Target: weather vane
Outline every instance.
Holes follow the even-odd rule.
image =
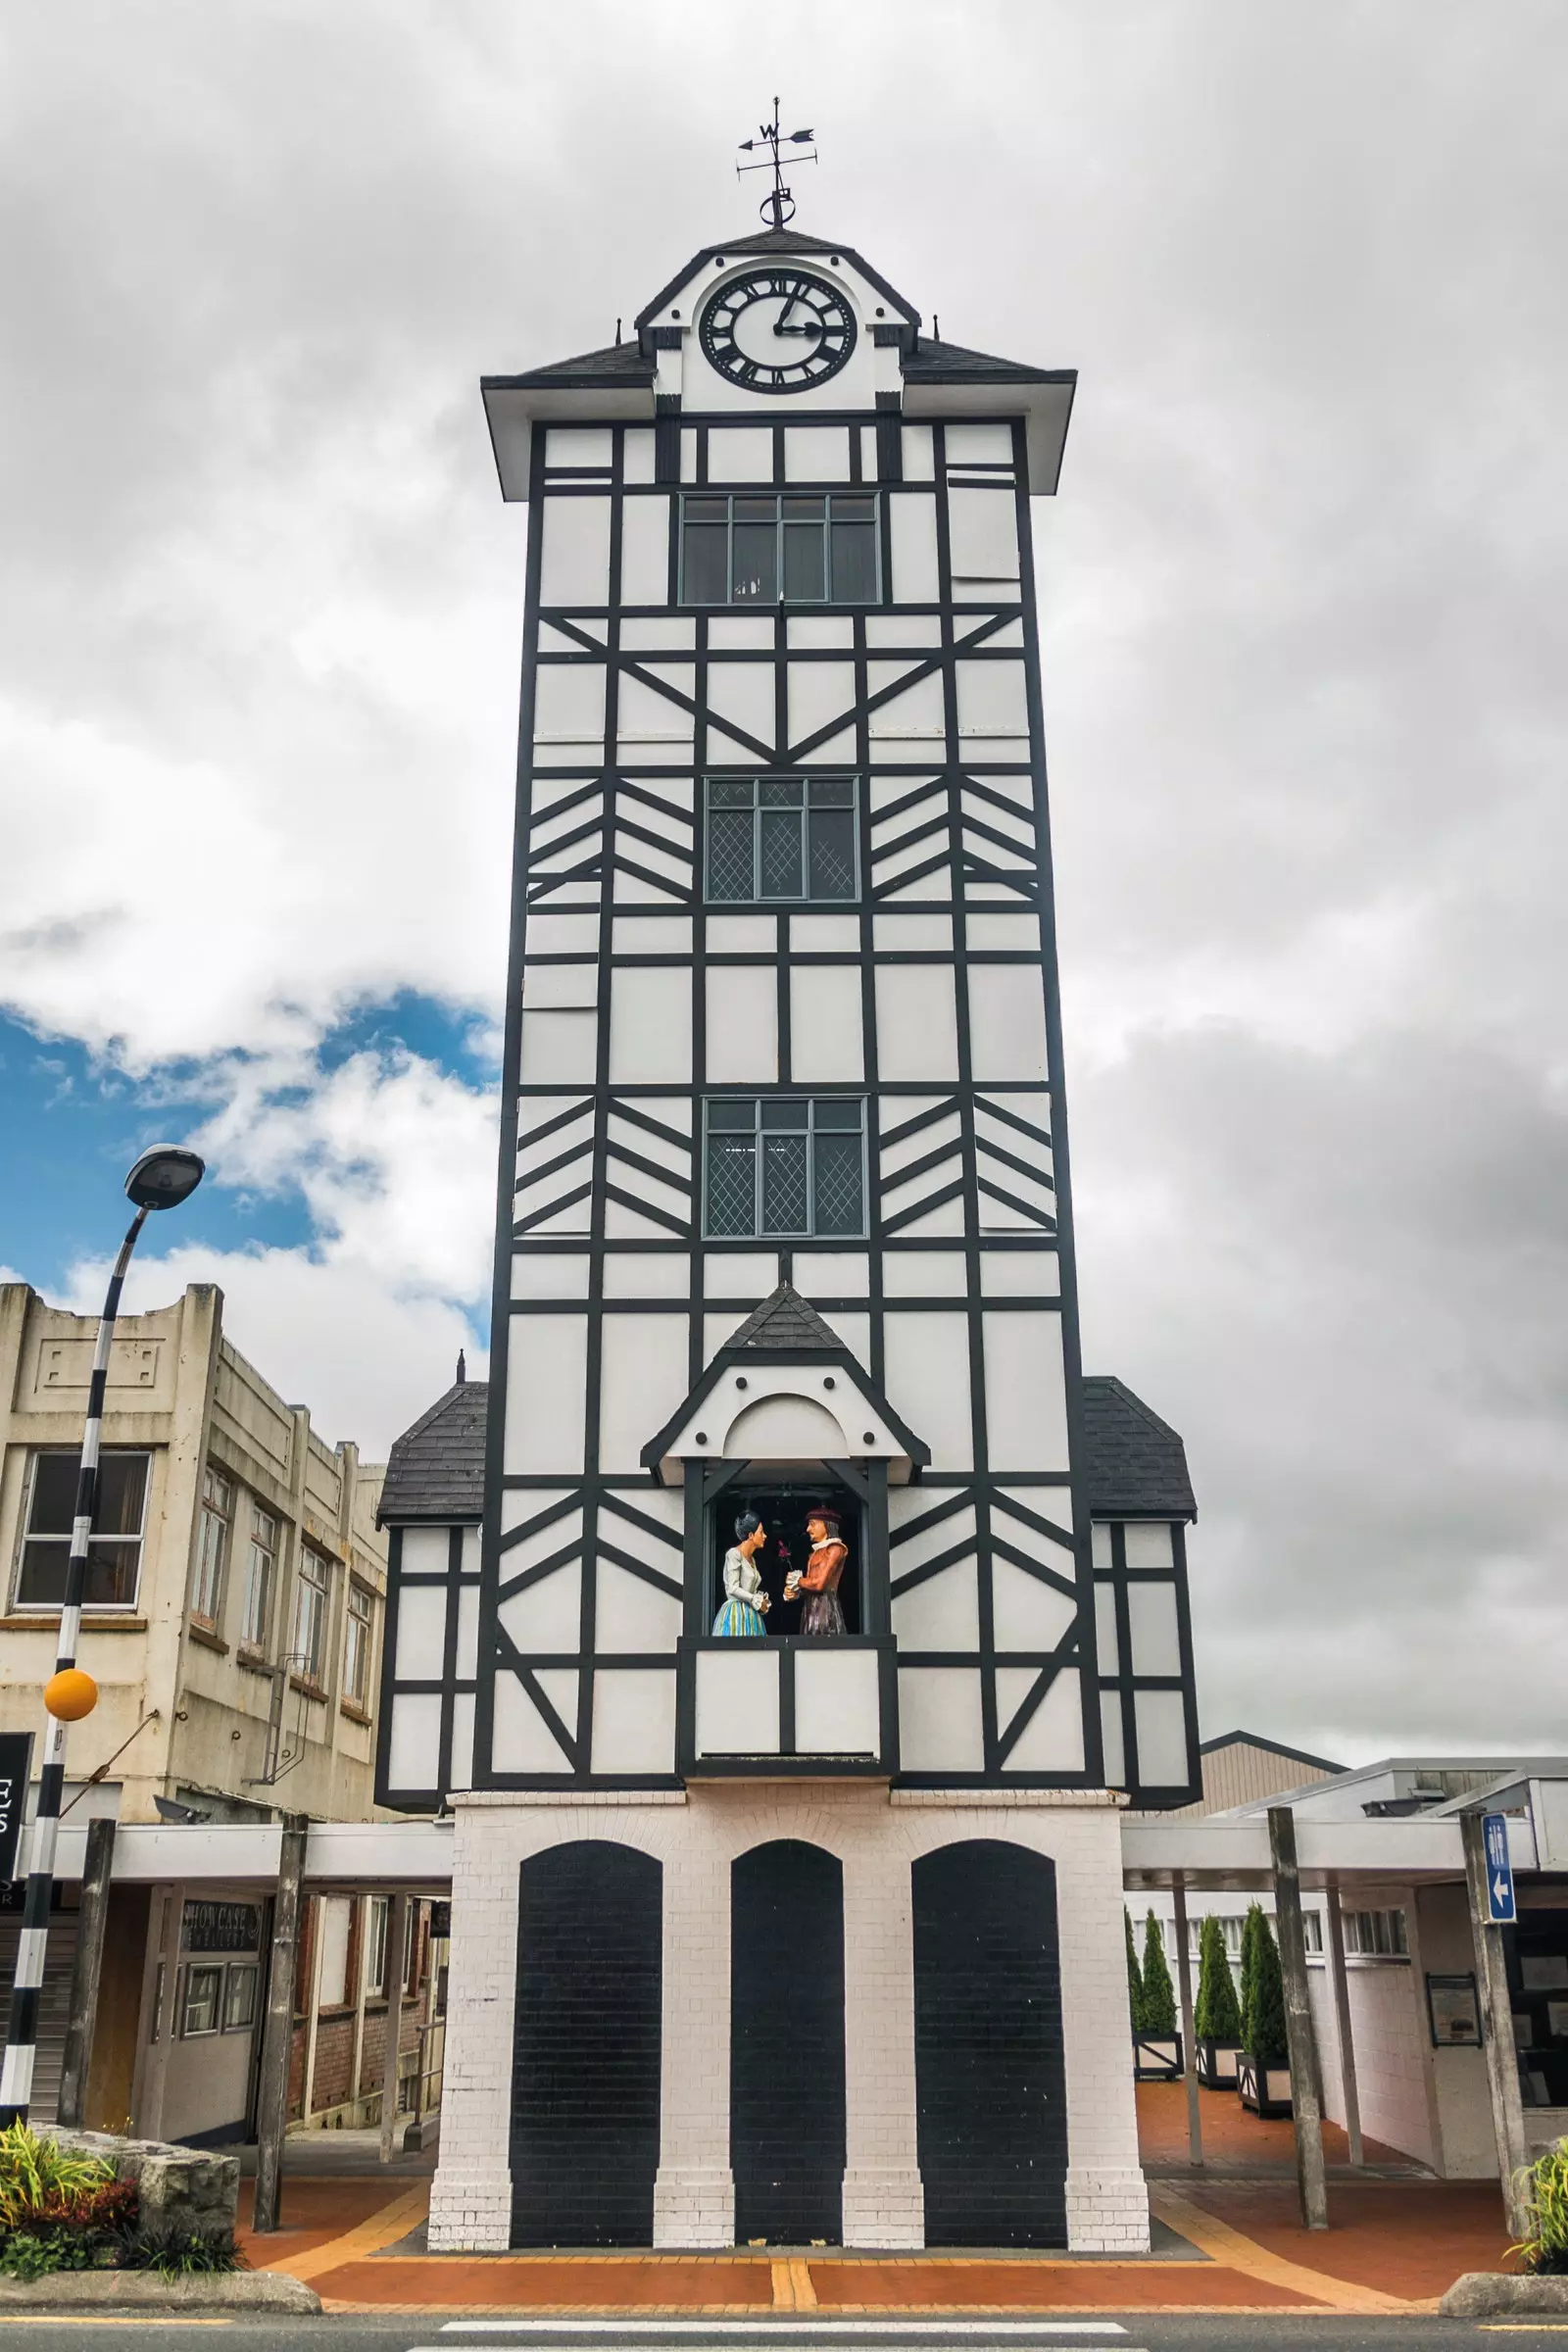
[[[760,126],[760,136],[741,143],[739,152],[754,154],[760,149],[769,150],[768,154],[760,160],[737,167],[737,176],[746,172],[767,170],[772,171],[774,184],[760,210],[761,219],[775,230],[781,230],[794,215],[796,209],[791,192],[784,182],[780,149],[785,144],[809,147],[809,153],[795,160],[806,162],[815,162],[814,131],[808,127],[783,135],[779,128],[779,98],[774,96],[772,122]]]

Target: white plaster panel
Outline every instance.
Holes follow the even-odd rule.
[[[512,1274],[512,1297],[520,1300],[555,1298],[587,1298],[589,1264],[587,1256],[581,1253],[548,1252],[528,1250],[516,1251],[514,1256]]]
[[[694,715],[642,679],[623,673],[619,679],[617,703],[617,739],[621,745],[663,745],[672,752],[677,748],[689,750],[694,738]],[[695,676],[690,664],[675,662],[656,665],[680,691],[691,693]]]
[[[1185,1785],[1189,1775],[1183,1696],[1179,1691],[1136,1690],[1133,1698],[1138,1750],[1138,1778],[1147,1787]]]
[[[511,1533],[565,1499],[570,1490],[563,1487],[554,1489],[531,1489],[525,1492],[512,1490],[504,1492],[501,1498],[500,1523],[503,1535]]]
[[[689,1083],[691,1074],[691,973],[687,967],[645,967],[613,974],[609,1062],[611,1083]]]
[[[789,482],[847,482],[850,476],[849,430],[842,426],[814,427],[808,428],[790,426],[785,431],[785,475]]]
[[[1095,1603],[1097,1660],[1100,1672],[1107,1676],[1119,1674],[1119,1645],[1114,1589],[1108,1581],[1097,1580],[1094,1588]]]
[[[1148,1568],[1170,1567],[1175,1564],[1171,1526],[1164,1522],[1127,1522],[1124,1528],[1124,1557],[1128,1568]]]
[[[970,965],[968,969],[971,1065],[975,1082],[1044,1080],[1048,1075],[1044,1000],[1039,969],[1031,965]]]
[[[1000,1556],[992,1565],[995,1643],[998,1650],[1054,1650],[1068,1631],[1076,1615],[1075,1601]]]
[[[543,606],[605,605],[609,603],[609,570],[612,502],[608,496],[546,496],[544,503],[544,534],[539,600]]]
[[[704,1257],[703,1276],[704,1295],[709,1298],[730,1298],[755,1302],[767,1296],[777,1285],[779,1278],[777,1254],[773,1252],[745,1251],[725,1252],[710,1251]]]
[[[546,909],[530,909],[526,924],[526,951],[529,956],[564,954],[598,954],[600,918],[597,912],[557,913]]]
[[[529,960],[524,965],[523,987],[526,1009],[533,1012],[551,1009],[586,1009],[596,1006],[598,991],[598,967],[596,963],[560,964],[540,963]]]
[[[954,1197],[926,1213],[912,1218],[908,1224],[901,1228],[901,1233],[911,1240],[961,1237],[965,1229],[963,1201],[960,1197]]]
[[[442,1674],[448,1595],[442,1587],[404,1586],[400,1592],[394,1677],[399,1682],[438,1681]],[[446,1568],[444,1529],[441,1568]]]
[[[1011,427],[1005,423],[947,424],[944,440],[946,462],[949,468],[965,466],[996,465],[1013,466],[1014,460]]]
[[[884,1318],[887,1396],[906,1426],[931,1448],[933,1469],[953,1471],[973,1467],[966,1317],[954,1312],[889,1309]]]
[[[1128,1613],[1133,1674],[1137,1677],[1170,1677],[1180,1675],[1181,1663],[1175,1582],[1134,1582],[1128,1586]]]
[[[798,744],[846,716],[855,703],[855,668],[852,661],[837,662],[792,662],[787,664],[788,731],[791,744]]]
[[[444,1527],[409,1527],[404,1530],[401,1554],[401,1571],[402,1575],[420,1574],[447,1575],[449,1560],[448,1530]]]
[[[708,477],[710,484],[747,484],[769,487],[773,484],[773,433],[770,425],[710,428],[708,446]]]
[[[861,1082],[864,1069],[861,1028],[860,971],[858,965],[795,965],[791,969],[791,1073],[794,1083]]]
[[[1108,1788],[1123,1788],[1128,1785],[1124,1748],[1124,1739],[1120,1695],[1118,1691],[1102,1691],[1100,1695],[1102,1736],[1105,1783]]]
[[[723,1447],[724,1457],[774,1460],[838,1458],[842,1450],[853,1452],[857,1448],[845,1446],[845,1435],[833,1413],[807,1396],[778,1395],[760,1398],[741,1412],[730,1426]]]
[[[966,1503],[913,1536],[900,1539],[899,1528],[934,1506],[932,1493],[925,1488],[913,1486],[892,1491],[889,1497],[890,1523],[895,1541],[892,1573],[895,1579],[958,1545],[973,1543],[977,1531],[973,1505]]]
[[[988,1449],[992,1470],[1063,1470],[1069,1467],[1059,1316],[1024,1310],[983,1314]]]
[[[729,662],[710,663],[708,672],[708,710],[710,721],[730,724],[771,750],[775,743],[774,669],[770,662]],[[731,761],[751,757],[746,748],[730,738],[715,748],[717,756]]]
[[[583,1467],[586,1361],[586,1318],[579,1315],[547,1313],[514,1318],[507,1370],[505,1420],[505,1469],[511,1473],[573,1473]]]
[[[689,1257],[683,1250],[661,1252],[616,1252],[606,1255],[604,1274],[604,1294],[607,1298],[685,1298],[689,1282]]]
[[[703,1359],[705,1367],[748,1318],[748,1309],[733,1308],[722,1312],[705,1314],[703,1321]]]
[[[616,915],[613,919],[612,951],[615,956],[648,955],[689,955],[691,951],[691,917],[684,915]]]
[[[579,470],[585,467],[609,467],[612,463],[612,442],[611,429],[604,427],[575,427],[550,426],[545,434],[545,464],[547,468]]]
[[[797,1250],[794,1259],[794,1287],[807,1298],[866,1296],[869,1280],[868,1260],[864,1252]]]
[[[516,1676],[499,1672],[495,1680],[491,1760],[494,1771],[505,1775],[565,1774],[571,1765]]]
[[[1075,1670],[1066,1669],[1059,1673],[1009,1753],[1004,1769],[1009,1773],[1073,1775],[1085,1769],[1080,1676]]]
[[[706,1070],[709,1084],[773,1083],[778,1077],[776,972],[772,965],[710,966],[706,975],[707,1004]]]
[[[899,1673],[899,1722],[901,1769],[906,1772],[981,1772],[984,1766],[980,1673],[969,1668],[902,1668]]]
[[[475,1722],[475,1698],[472,1692],[454,1693],[453,1706],[451,1767],[448,1783],[448,1792],[466,1790],[472,1786]]]
[[[870,1349],[870,1316],[864,1313],[829,1308],[823,1310],[823,1319],[862,1367],[868,1362]]]
[[[793,953],[848,954],[858,955],[860,942],[860,925],[858,915],[849,915],[797,913],[791,916],[790,938]]]
[[[777,919],[772,913],[760,912],[741,914],[708,914],[706,940],[709,955],[745,954],[773,957],[777,952]]]
[[[982,1296],[994,1298],[1014,1297],[1054,1297],[1059,1295],[1059,1259],[1055,1250],[982,1250],[980,1265]]]
[[[1016,583],[1019,577],[1019,554],[1014,494],[1010,485],[1004,488],[949,487],[949,514],[952,568],[956,583]]]
[[[728,652],[748,650],[771,652],[775,645],[775,620],[770,612],[710,612],[709,618],[709,644],[711,651]]]
[[[892,1600],[892,1627],[903,1651],[973,1651],[979,1648],[978,1572],[974,1559],[962,1559]],[[895,1555],[895,1575],[901,1574],[909,1564],[901,1553]]]
[[[796,1656],[795,1741],[799,1753],[821,1755],[875,1756],[880,1749],[880,1717],[877,1654],[871,1650],[838,1649],[825,1645],[819,1650],[805,1649]]]
[[[622,478],[625,483],[639,485],[652,484],[655,479],[655,433],[653,427],[626,427],[623,434],[622,455]]]
[[[688,1388],[686,1319],[682,1314],[606,1314],[601,1325],[600,1467],[605,1472],[637,1472],[641,1448],[655,1436],[681,1402]]]
[[[668,580],[670,501],[667,493],[623,498],[622,509],[620,574],[620,601],[622,605],[668,605]]]
[[[428,1789],[435,1786],[438,1776],[441,1700],[440,1695],[401,1693],[393,1697],[388,1762],[388,1784],[396,1789]]]
[[[873,945],[877,954],[926,952],[951,953],[953,945],[952,919],[950,914],[912,911],[902,913],[876,914],[873,918]]]
[[[536,671],[534,734],[537,743],[584,743],[603,747],[604,731],[605,670],[603,662],[595,661],[541,663]]]
[[[459,1681],[473,1681],[477,1673],[478,1606],[479,1597],[477,1586],[465,1585],[460,1588],[458,1598],[458,1621],[455,1656],[455,1676]]]
[[[832,650],[852,652],[855,644],[854,621],[848,615],[791,614],[787,623],[787,645],[792,650]]]
[[[595,1647],[602,1653],[632,1653],[674,1652],[681,1626],[682,1604],[678,1597],[662,1592],[602,1556],[596,1563]],[[607,1539],[618,1542],[617,1524],[612,1519],[603,1529]],[[678,1570],[678,1556],[669,1554],[669,1567]],[[596,1690],[595,1713],[598,1719],[599,1699]],[[596,1762],[596,1770],[607,1769]]]
[[[547,1654],[578,1651],[581,1640],[581,1601],[580,1563],[573,1559],[499,1604],[497,1614],[500,1625],[522,1654]],[[503,1556],[503,1575],[516,1572],[511,1553]],[[566,1539],[554,1529],[558,1544]]]
[[[867,647],[874,652],[880,649],[935,649],[942,644],[941,618],[937,613],[867,614],[865,620]]]
[[[1113,1564],[1110,1525],[1097,1521],[1092,1524],[1092,1565],[1098,1569],[1110,1569]]]
[[[620,632],[621,653],[656,654],[667,655],[695,649],[696,626],[694,617],[655,616],[647,614],[622,618]]]
[[[906,424],[902,426],[903,474],[906,481],[931,481],[934,477],[934,453],[932,427],[928,424]]]
[[[955,1080],[957,1075],[957,1044],[953,966],[946,964],[877,966],[875,977],[878,1069],[883,1081]]]
[[[883,1255],[883,1289],[887,1298],[965,1297],[967,1287],[966,1261],[961,1251],[900,1250],[889,1248]]]
[[[1021,659],[985,662],[960,660],[956,663],[959,737],[1013,742],[1027,738],[1028,724],[1024,667]]]
[[[507,1546],[501,1553],[501,1581],[505,1583],[550,1557],[580,1543],[583,1516],[579,1507],[566,1511]],[[515,1524],[524,1524],[527,1519],[548,1508],[561,1496],[534,1490],[514,1494],[509,1499],[523,1506]]]
[[[729,1650],[699,1652],[696,1662],[695,1741],[698,1755],[777,1754],[779,1746],[779,1652],[774,1646],[736,1642]]]
[[[892,592],[895,603],[939,602],[938,553],[934,495],[918,491],[895,491],[888,494],[892,557]]]
[[[1020,952],[1039,954],[1041,946],[1041,930],[1039,918],[1033,914],[970,911],[966,918],[966,934],[971,951]]]
[[[945,740],[946,722],[942,678],[938,672],[911,676],[911,682],[870,711],[868,725],[871,741],[888,740],[925,744]],[[869,692],[876,693],[895,683],[901,670],[913,669],[911,664],[872,661],[867,663]],[[931,754],[923,751],[908,756],[928,758]]]
[[[675,1743],[675,1672],[624,1670],[594,1675],[592,1729],[592,1769],[599,1774],[633,1775],[673,1772]]]
[[[461,1570],[465,1577],[478,1578],[480,1572],[481,1558],[481,1528],[470,1525],[465,1527],[462,1534]]]

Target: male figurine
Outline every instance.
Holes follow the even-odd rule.
[[[786,1598],[802,1597],[803,1605],[800,1633],[808,1636],[843,1635],[848,1632],[838,1592],[849,1551],[841,1537],[839,1513],[829,1506],[812,1506],[806,1523],[811,1548],[807,1569],[802,1574],[792,1571],[786,1582]]]

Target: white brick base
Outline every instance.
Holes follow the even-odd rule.
[[[917,2168],[852,2167],[844,2174],[842,2216],[844,2246],[885,2250],[920,2249],[924,2244],[924,2209],[922,2180]]]
[[[674,2167],[661,2165],[655,2180],[653,2241],[656,2248],[686,2249],[731,2249],[735,2243],[733,2172],[726,2168]]]
[[[1135,2167],[1094,2169],[1069,2165],[1065,2181],[1068,2245],[1073,2253],[1134,2254],[1149,2251],[1150,2226],[1147,2186],[1142,2170]]]
[[[465,2171],[455,2164],[440,2163],[432,2182],[427,2240],[430,2252],[506,2252],[511,2245],[512,2186],[510,2173]]]

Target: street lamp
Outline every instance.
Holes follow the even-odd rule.
[[[0,2083],[0,2129],[26,2118],[30,2100],[64,1779],[67,1725],[91,1713],[99,1695],[93,1679],[75,1665],[91,1528],[96,1511],[102,1420],[114,1327],[127,1266],[148,1213],[182,1203],[199,1185],[206,1167],[198,1153],[178,1146],[158,1146],[142,1153],[129,1171],[123,1187],[136,1211],[122,1243],[108,1285],[91,1372],[75,1505],[61,1612],[55,1672],[43,1691],[48,1722]]]

